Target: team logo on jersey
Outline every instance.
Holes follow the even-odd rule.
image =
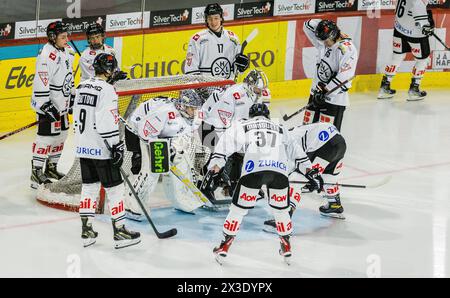
[[[200,37],[200,35],[199,34],[195,34],[193,37],[193,40],[197,41]]]
[[[90,55],[94,55],[95,56],[96,55],[96,51],[91,50],[89,53]]]
[[[64,81],[62,89],[62,92],[65,97],[68,97],[71,93],[72,86],[73,80],[73,78],[72,73],[68,73],[65,78]]]
[[[245,168],[246,172],[250,172],[253,171],[254,167],[254,162],[251,160],[250,160],[246,163]]]
[[[319,140],[324,141],[322,142],[326,142],[329,138],[329,135],[327,131],[323,131],[319,132],[318,136]]]
[[[151,125],[149,121],[146,121],[146,122],[143,129],[143,133],[146,138],[149,135],[154,135],[158,133],[158,130]]]
[[[174,112],[169,112],[168,115],[169,119],[171,119],[172,120],[176,118],[176,116]]]
[[[218,110],[218,113],[221,120],[224,125],[228,125],[229,124],[229,120],[232,116],[232,113],[227,111],[222,110]]]
[[[193,53],[189,53],[191,52],[187,53],[186,60],[187,65],[190,66],[191,66],[193,57],[194,56]]]
[[[53,60],[53,62],[56,58],[56,54],[52,52],[51,52],[49,56],[49,58]]]
[[[38,72],[40,78],[44,85],[45,86],[47,86],[48,82],[48,72]]]
[[[332,76],[333,71],[332,71],[331,67],[326,61],[322,60],[321,61],[321,62],[317,68],[317,75],[320,81],[323,82],[328,83],[330,80]]]
[[[231,64],[229,60],[224,57],[220,57],[213,61],[211,65],[211,75],[221,77],[226,79],[230,78],[231,72]]]
[[[118,109],[113,109],[109,111],[113,114],[111,115],[113,115],[115,124],[117,124],[119,121],[119,114]]]

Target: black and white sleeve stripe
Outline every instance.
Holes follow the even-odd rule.
[[[103,133],[99,133],[102,138],[105,139],[111,138],[114,137],[119,136],[119,130],[116,130],[112,131]]]

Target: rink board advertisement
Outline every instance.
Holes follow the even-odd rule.
[[[144,42],[141,36],[136,36],[124,37],[122,40],[122,68],[130,74],[131,78],[153,77],[182,74],[183,72],[187,49],[189,41],[198,30],[189,30],[185,31],[168,32],[144,35]],[[251,67],[257,67],[265,71],[270,81],[276,81],[283,80],[284,76],[284,69],[287,32],[287,22],[279,22],[240,26],[232,26],[226,27],[240,37],[241,43],[251,32],[254,28],[258,28],[259,33],[252,42],[248,44],[245,53],[249,56]],[[141,48],[144,43],[143,51],[136,51],[137,48]]]

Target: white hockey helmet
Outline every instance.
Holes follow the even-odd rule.
[[[190,89],[185,89],[187,90],[182,90],[179,97],[176,101],[175,103],[176,107],[180,112],[182,116],[188,119],[193,119],[195,115],[196,110],[200,108],[201,108],[203,102],[200,96],[195,91]]]
[[[254,69],[247,74],[243,81],[244,85],[244,87],[247,91],[248,96],[253,99],[255,103],[260,97],[264,89],[268,88],[268,79],[264,72],[262,70]]]

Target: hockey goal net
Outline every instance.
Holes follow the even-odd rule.
[[[126,119],[137,107],[141,103],[152,98],[162,96],[178,98],[182,90],[191,89],[195,90],[204,100],[215,90],[225,88],[230,85],[234,84],[234,81],[221,79],[208,76],[188,75],[165,76],[164,77],[137,79],[120,81],[115,84],[116,90],[119,97],[119,112],[122,117]],[[82,185],[79,159],[75,158],[72,166],[66,175],[61,179],[50,184],[40,185],[37,191],[36,199],[43,204],[55,208],[72,211],[78,211]],[[191,138],[189,145],[188,154],[194,166],[195,172],[199,173],[200,169],[208,159],[210,154],[209,148],[202,146],[199,138]],[[131,173],[131,152],[126,150],[124,160],[122,167],[130,176]],[[102,188],[97,199],[98,213],[103,213],[105,193]],[[120,123],[121,138],[124,138],[124,125]],[[66,150],[73,150],[73,148],[66,148]]]

